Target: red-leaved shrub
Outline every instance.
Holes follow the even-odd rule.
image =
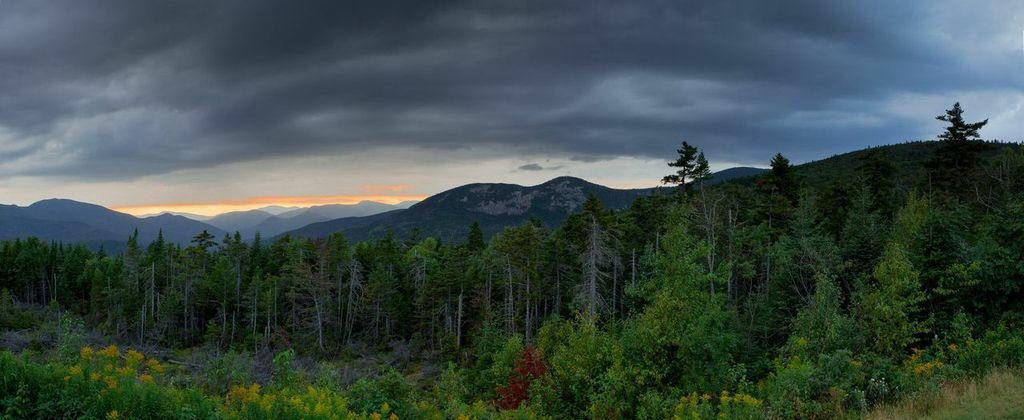
[[[516,362],[514,370],[508,379],[507,385],[499,387],[497,390],[499,397],[495,404],[502,409],[515,409],[529,399],[528,391],[531,379],[541,376],[546,372],[547,368],[539,351],[531,345],[527,345],[522,352]]]

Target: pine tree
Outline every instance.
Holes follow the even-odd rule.
[[[988,120],[971,123],[967,123],[963,118],[963,111],[958,101],[952,109],[946,111],[944,115],[940,115],[935,119],[949,123],[945,131],[938,136],[940,143],[925,165],[929,172],[930,188],[956,196],[967,197],[973,192],[969,186],[973,179],[978,167],[978,155],[985,147],[984,142],[978,141],[979,135],[978,131],[987,124]]]
[[[988,119],[973,123],[966,123],[963,118],[963,111],[958,101],[951,110],[946,110],[944,115],[937,116],[936,119],[940,121],[948,122],[950,126],[946,127],[946,131],[938,136],[940,139],[950,141],[967,141],[974,140],[979,138],[978,130],[987,125]]]
[[[871,209],[886,217],[891,217],[895,210],[896,202],[896,187],[894,177],[897,169],[885,152],[880,149],[875,149],[859,158],[860,162],[858,169],[868,188],[872,198]]]
[[[467,247],[473,252],[481,252],[486,246],[483,233],[479,222],[474,221],[467,236]]]
[[[192,243],[193,243],[200,248],[202,248],[204,251],[215,245],[214,239],[215,239],[214,235],[210,234],[207,230],[203,230],[202,232],[194,236]],[[137,237],[137,231],[136,234]]]
[[[710,165],[702,151],[700,151],[695,161],[693,172],[691,176],[692,182],[697,185],[699,189],[703,189],[703,183],[706,181],[711,179],[712,175]]]
[[[685,193],[687,184],[693,177],[697,168],[698,149],[684,141],[681,146],[681,148],[677,150],[678,154],[676,161],[668,163],[668,166],[678,168],[674,174],[667,175],[662,179],[662,183],[678,185],[681,191]]]
[[[797,198],[798,186],[789,159],[785,157],[780,153],[776,153],[770,161],[770,173],[769,177],[772,187],[780,194],[789,199],[791,204],[795,204]]]
[[[925,200],[912,197],[907,205],[900,213],[894,226],[891,238],[873,273],[874,283],[866,293],[862,293],[861,306],[866,330],[871,332],[873,346],[877,352],[894,356],[902,354],[910,344],[916,341],[916,335],[924,331],[923,325],[917,319],[918,305],[926,299],[921,286],[919,272],[911,262],[909,251],[913,241],[924,226],[928,204]]]

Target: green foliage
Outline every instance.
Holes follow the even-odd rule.
[[[58,320],[57,341],[56,349],[59,360],[66,362],[75,360],[79,353],[79,349],[85,345],[84,336],[84,327],[82,321],[70,313],[64,313],[60,315]]]
[[[573,322],[558,320],[550,321],[543,326],[538,334],[538,345],[545,357],[550,368],[550,383],[544,384],[548,389],[532,389],[530,393],[549,390],[554,394],[542,399],[543,412],[557,415],[561,417],[579,417],[589,413],[593,404],[607,404],[611,402],[606,400],[601,392],[613,392],[604,388],[609,386],[608,380],[598,381],[616,360],[621,360],[621,351],[615,337],[601,330],[592,322],[581,319]]]
[[[853,351],[859,348],[861,342],[859,334],[859,329],[854,319],[843,312],[840,291],[836,283],[832,278],[823,275],[818,278],[815,288],[814,296],[809,304],[799,312],[794,321],[792,336],[786,344],[784,354],[807,358],[819,353],[827,354],[842,350]]]
[[[295,352],[291,349],[276,353],[273,359],[273,383],[276,388],[286,388],[295,384],[298,379],[298,373],[293,366],[295,356]]]
[[[217,403],[193,390],[182,390],[163,387],[153,382],[155,372],[141,373],[141,367],[132,364],[135,353],[130,353],[123,363],[119,358],[115,347],[94,354],[83,352],[83,360],[71,367],[58,364],[43,365],[34,363],[6,352],[0,354],[0,413],[11,418],[193,418],[211,418],[217,416]]]
[[[913,318],[918,310],[917,306],[923,299],[917,273],[902,249],[897,246],[890,246],[884,254],[873,276],[878,282],[875,288],[863,296],[860,304],[865,326],[873,334],[870,341],[876,351],[883,354],[896,355],[903,353],[909,345],[917,340],[916,335],[923,332],[923,326]]]
[[[996,368],[1005,367],[1017,368],[1024,367],[1024,335],[1019,328],[1011,329],[1003,324],[994,329],[987,331],[977,340],[968,337],[959,343],[953,342],[935,350],[947,357],[952,369],[977,377],[982,375]]]
[[[853,358],[853,353],[845,349],[829,353],[821,353],[814,356],[809,360],[794,356],[779,362],[764,391],[769,413],[775,416],[785,418],[820,418],[835,417],[865,409],[868,405],[862,385],[865,381],[865,374],[862,368],[862,362]]]
[[[196,377],[198,383],[206,393],[221,394],[225,393],[234,385],[252,382],[252,369],[253,361],[248,355],[232,351],[228,351],[215,357],[208,363],[203,375]]]
[[[397,414],[403,417],[413,412],[412,400],[413,388],[403,376],[396,370],[389,368],[373,379],[361,379],[347,389],[345,395],[348,399],[350,408],[356,412],[369,414],[378,411],[384,411],[380,407],[389,407]]]

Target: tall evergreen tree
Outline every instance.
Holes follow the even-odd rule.
[[[972,192],[970,187],[978,167],[978,155],[985,147],[984,142],[978,141],[979,135],[979,130],[987,124],[988,119],[968,124],[963,118],[963,111],[958,102],[952,108],[935,119],[949,123],[944,131],[938,136],[940,143],[926,164],[931,188],[954,196],[969,197]]]
[[[483,250],[486,245],[481,227],[479,222],[474,221],[467,236],[466,246],[473,252],[479,252]]]
[[[895,210],[896,202],[895,180],[896,168],[885,152],[880,149],[875,149],[858,159],[860,160],[858,169],[872,197],[871,211],[876,211],[889,218]]]
[[[685,193],[687,190],[687,183],[692,179],[698,168],[698,149],[684,141],[679,149],[677,150],[678,156],[676,160],[668,163],[668,166],[678,168],[674,174],[667,175],[662,179],[662,183],[678,185],[681,191]]]

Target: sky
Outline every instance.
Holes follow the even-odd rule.
[[[807,1],[576,1],[572,0],[474,1],[267,1],[1,0],[0,5],[0,203],[25,205],[52,196],[90,202],[140,214],[162,209],[206,214],[261,206],[415,200],[468,182],[540,183],[555,176],[572,175],[614,187],[656,186],[681,140],[702,147],[716,171],[734,166],[764,166],[776,151],[799,163],[869,146],[933,138],[943,127],[933,118],[960,100],[969,119],[990,118],[982,137],[1020,142],[1024,135],[1024,2],[1017,0]]]

